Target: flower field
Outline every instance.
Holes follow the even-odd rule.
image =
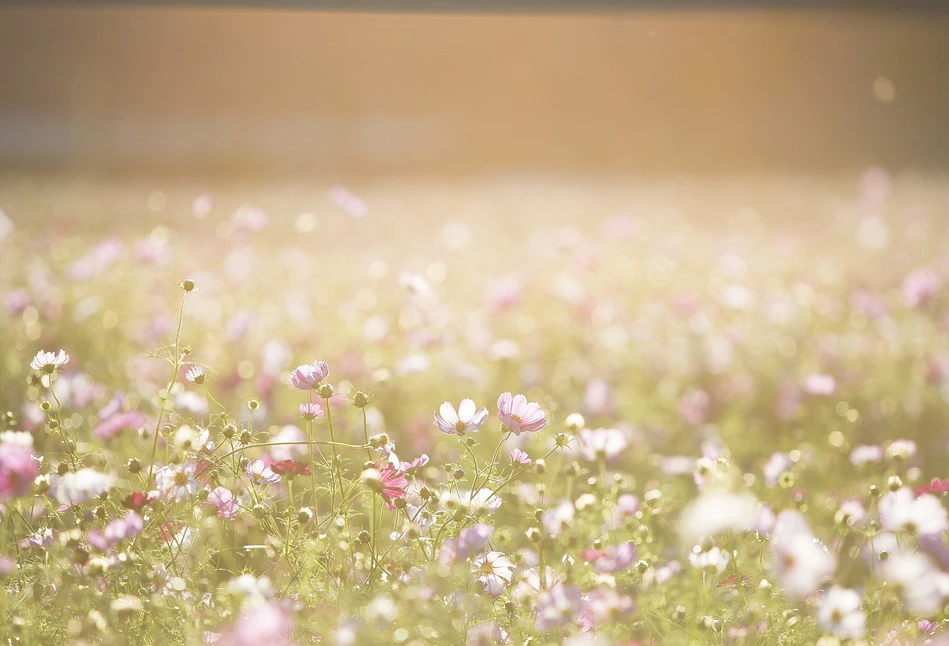
[[[17,178],[0,183],[0,631],[8,644],[335,644],[639,644],[949,644],[949,523],[944,496],[949,490],[949,302],[948,187],[941,179],[874,170],[833,179],[657,180],[636,184],[541,178],[449,184],[221,186]]]

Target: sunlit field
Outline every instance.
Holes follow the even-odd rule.
[[[949,452],[948,184],[941,177],[871,170],[814,179],[776,174],[727,178],[525,176],[461,181],[243,182],[8,176],[0,182],[0,503],[0,635],[9,644],[218,644],[224,646],[296,644],[653,644],[948,644],[949,522],[944,502]]]

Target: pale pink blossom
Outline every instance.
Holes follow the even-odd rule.
[[[34,370],[45,372],[51,374],[57,371],[69,362],[70,357],[62,349],[56,353],[40,350],[31,362],[30,367]]]
[[[329,369],[326,362],[317,360],[312,364],[306,364],[299,366],[291,372],[289,383],[294,388],[301,390],[311,390],[316,388],[329,374]]]
[[[30,493],[34,480],[39,474],[39,464],[29,448],[3,441],[0,445],[0,500],[7,500],[26,495]]]
[[[525,396],[521,394],[512,397],[510,391],[501,395],[498,400],[498,415],[504,427],[516,435],[526,432],[538,432],[547,425],[547,419],[539,404],[532,402],[528,402]]]
[[[527,456],[529,455],[520,449],[516,448],[510,451],[509,456],[512,462],[519,464],[523,466],[528,466],[532,464],[532,460]]]
[[[239,505],[233,493],[228,489],[219,485],[209,493],[208,502],[216,508],[216,516],[228,520],[236,519]]]

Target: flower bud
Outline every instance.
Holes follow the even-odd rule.
[[[321,383],[317,390],[318,395],[324,399],[328,399],[332,397],[335,391],[332,385],[327,383]]]
[[[354,406],[361,409],[366,407],[370,402],[371,399],[369,395],[361,391],[357,391],[353,398],[353,402]]]
[[[236,434],[237,428],[233,423],[229,423],[224,427],[223,434],[226,439],[230,439]]]
[[[585,427],[585,421],[582,415],[578,413],[573,413],[566,418],[566,428],[572,432],[577,432]]]
[[[314,515],[312,511],[309,507],[303,507],[298,510],[297,515],[297,521],[302,525],[309,523],[313,519]]]
[[[889,477],[887,484],[887,488],[891,491],[895,492],[903,486],[903,482],[901,478],[897,475],[893,475]]]
[[[180,286],[184,291],[189,293],[195,290],[196,286],[195,282],[191,279],[187,279],[180,284]]]
[[[132,474],[137,474],[141,472],[143,466],[140,460],[136,458],[129,458],[126,463],[126,469]]]

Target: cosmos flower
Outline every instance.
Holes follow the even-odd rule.
[[[572,502],[568,500],[562,500],[554,507],[544,512],[541,518],[544,528],[551,537],[557,537],[569,526],[573,519],[575,514],[575,508]]]
[[[599,428],[594,430],[588,429],[582,429],[579,434],[579,441],[578,448],[581,456],[588,461],[596,462],[602,459],[609,460],[620,454],[627,448],[628,444],[625,434],[621,430],[613,428]]]
[[[601,550],[589,549],[583,553],[584,560],[590,562],[599,573],[612,573],[625,570],[637,560],[637,551],[635,545],[629,541],[616,546],[609,546]]]
[[[52,476],[50,494],[62,505],[75,505],[89,500],[105,492],[115,484],[116,478],[109,474],[104,474],[89,468],[85,468],[75,472],[69,472],[61,476]]]
[[[289,646],[291,642],[291,625],[290,618],[286,611],[273,602],[256,603],[242,611],[235,622],[226,633],[222,643],[231,646]]]
[[[403,473],[388,462],[382,467],[377,461],[375,467],[365,470],[361,477],[364,483],[377,493],[382,496],[387,507],[391,511],[395,510],[394,500],[403,499],[406,495],[406,491],[409,481]]]
[[[856,591],[837,586],[833,586],[822,594],[817,606],[817,619],[822,628],[840,639],[861,639],[865,632],[866,613],[861,609],[861,597]]]
[[[519,464],[523,466],[528,466],[532,464],[532,460],[527,456],[529,455],[520,449],[516,448],[510,451],[509,456],[512,462]]]
[[[273,472],[288,479],[294,478],[300,475],[311,475],[311,469],[309,464],[297,462],[293,460],[283,460],[270,466]]]
[[[456,538],[448,538],[443,543],[439,555],[439,564],[450,565],[468,558],[472,555],[480,552],[489,544],[494,532],[494,527],[483,523],[479,523],[471,527],[463,529]]]
[[[484,587],[485,593],[496,598],[511,583],[515,568],[510,559],[500,552],[494,551],[489,551],[473,560],[471,568],[473,573],[478,574],[478,580]]]
[[[478,432],[488,417],[488,412],[486,408],[477,411],[475,403],[470,399],[465,398],[460,404],[456,413],[454,406],[448,402],[444,402],[434,416],[434,422],[440,431],[447,434],[455,434],[462,436],[468,432]]]
[[[904,278],[901,293],[903,303],[908,307],[916,309],[921,307],[929,301],[943,285],[939,276],[931,270],[926,268],[921,268],[913,271]]]
[[[207,501],[216,508],[216,516],[228,520],[236,519],[239,505],[233,493],[228,489],[222,486],[218,486],[210,492]]]
[[[319,404],[313,402],[310,402],[299,405],[299,409],[300,414],[306,421],[311,421],[324,416],[324,412],[322,408]]]
[[[882,569],[884,581],[898,591],[903,605],[911,612],[924,618],[932,617],[943,608],[943,595],[940,584],[939,571],[928,557],[918,551],[910,553],[892,553],[883,563]]]
[[[582,599],[580,591],[576,586],[558,585],[541,594],[535,607],[535,627],[538,633],[542,633],[558,626],[579,621],[582,608]]]
[[[199,385],[203,384],[206,379],[206,370],[200,366],[193,366],[186,371],[186,378],[188,382]]]
[[[881,523],[887,529],[895,532],[904,530],[920,534],[934,534],[943,532],[949,529],[949,516],[937,497],[926,493],[915,498],[912,490],[907,487],[902,487],[896,491],[888,492],[881,497],[879,505]]]
[[[258,459],[247,465],[246,472],[253,484],[260,486],[271,484],[277,484],[280,480],[280,476],[262,461]]]
[[[813,535],[806,521],[800,513],[792,510],[785,510],[779,514],[772,533],[773,565],[781,584],[782,589],[789,598],[800,599],[809,593],[818,590],[820,585],[833,574],[836,567],[836,559]]]
[[[851,451],[850,458],[851,463],[857,466],[872,462],[874,463],[879,462],[884,458],[884,452],[881,446],[873,445],[858,445]]]
[[[99,550],[104,550],[121,541],[136,535],[144,529],[144,521],[140,515],[134,511],[129,511],[123,518],[112,521],[105,527],[104,531],[92,530],[88,533],[87,538],[88,543]]]
[[[293,388],[301,390],[312,390],[318,387],[321,381],[327,377],[329,373],[328,363],[319,360],[311,364],[307,364],[301,365],[291,372],[289,383]]]
[[[30,493],[34,480],[39,474],[39,463],[34,457],[30,448],[5,441],[0,444],[0,500],[7,500],[26,495]]]
[[[29,365],[32,369],[50,374],[54,373],[68,363],[70,358],[62,349],[56,353],[39,350]]]
[[[780,452],[776,452],[772,454],[763,468],[763,473],[767,486],[772,487],[776,486],[778,480],[783,473],[791,470],[793,463],[787,453]]]
[[[195,474],[195,465],[189,461],[182,464],[165,466],[155,472],[156,482],[160,496],[164,499],[172,499],[178,501],[193,498],[196,494],[199,486]]]
[[[504,427],[516,435],[526,432],[538,432],[547,425],[547,419],[539,404],[533,402],[529,403],[524,395],[520,394],[512,397],[510,391],[501,395],[497,401],[498,415]]]

